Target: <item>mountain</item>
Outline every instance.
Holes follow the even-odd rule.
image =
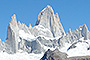
[[[52,48],[59,47],[60,49],[60,38],[65,35],[64,29],[63,28],[61,24],[57,13],[55,15],[53,9],[48,4],[46,8],[45,8],[39,13],[38,18],[36,22],[36,24],[33,28],[30,23],[29,27],[28,27],[24,24],[19,22],[21,21],[18,21],[17,23],[16,16],[15,14],[14,14],[11,19],[11,23],[10,21],[7,31],[7,38],[5,42],[5,46],[8,48],[4,49],[7,51],[5,52],[12,53],[17,53],[20,49],[29,53],[39,53],[44,52],[48,49],[45,48]]]
[[[15,57],[17,54],[18,53],[26,53],[23,55],[25,55],[32,54],[32,55],[30,55],[32,58],[32,56],[33,55],[33,57],[33,58],[37,56],[39,54],[40,54],[43,56],[40,56],[34,59],[37,59],[37,58],[42,60],[46,59],[48,60],[53,59],[55,60],[60,59],[64,59],[64,60],[68,58],[69,57],[70,59],[77,56],[90,56],[90,33],[86,25],[87,24],[85,24],[81,26],[79,26],[79,28],[73,31],[72,32],[70,28],[66,34],[65,32],[59,18],[58,13],[54,13],[54,12],[51,6],[47,5],[47,7],[42,10],[39,14],[37,19],[36,24],[33,28],[30,23],[29,27],[28,25],[27,27],[23,22],[22,24],[19,20],[17,23],[17,19],[15,13],[11,18],[11,20],[8,26],[7,33],[7,37],[5,41],[6,42],[1,43],[0,41],[0,48],[1,54],[5,54],[9,56],[11,54],[16,54]],[[42,54],[45,53],[44,56]],[[26,54],[27,53],[29,54]]]
[[[54,14],[54,12],[52,8],[52,6],[51,8],[48,4],[47,7],[40,12],[38,16],[38,18],[36,24],[37,25],[41,25],[46,28],[50,30],[52,34],[53,37],[56,37],[65,35],[64,29],[63,28],[60,22],[58,15],[58,13]]]

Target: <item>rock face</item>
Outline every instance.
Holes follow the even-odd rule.
[[[71,45],[74,41],[75,42],[79,41],[80,38],[84,37],[84,40],[90,39],[90,33],[86,25],[84,24],[83,26],[79,26],[79,28],[74,31],[73,30],[72,32],[70,28],[68,32],[67,32],[66,36],[65,36],[60,40],[64,43],[71,43]]]
[[[79,57],[73,58],[75,57],[69,58],[67,58],[67,54],[65,53],[60,52],[58,49],[57,49],[53,51],[49,50],[47,52],[47,49],[51,49],[51,48],[55,49],[56,48],[60,48],[65,46],[65,43],[68,43],[72,45],[68,48],[69,49],[67,50],[72,49],[76,47],[75,45],[79,42],[80,42],[80,38],[84,37],[84,40],[86,40],[90,39],[90,33],[86,25],[84,24],[83,26],[79,26],[79,28],[74,31],[70,31],[72,30],[70,28],[69,30],[66,35],[65,33],[61,23],[60,22],[59,17],[57,13],[55,15],[53,10],[49,5],[39,13],[38,18],[36,22],[36,24],[33,28],[31,25],[31,24],[27,27],[24,23],[20,23],[20,22],[19,20],[17,24],[15,13],[12,17],[11,20],[11,21],[8,26],[7,33],[7,38],[5,42],[6,43],[0,43],[0,47],[3,49],[0,49],[1,50],[2,50],[9,53],[16,53],[20,50],[30,53],[34,53],[36,54],[44,52],[43,53],[45,52],[44,56],[40,59],[43,60],[73,60],[77,59],[75,60],[79,59],[77,60],[83,59],[82,57],[78,58]],[[86,56],[84,60],[86,59],[89,60],[90,58],[87,57]],[[90,48],[90,47],[88,48],[89,50]]]
[[[46,8],[39,13],[38,18],[36,24],[37,25],[41,25],[46,28],[50,30],[53,36],[54,37],[63,36],[65,33],[63,28],[61,24],[57,13],[55,15],[53,9],[51,9],[53,8],[48,5]]]
[[[11,19],[11,22],[9,24],[7,34],[6,44],[8,44],[8,46],[9,46],[11,51],[14,53],[16,53],[18,49],[18,41],[19,31],[18,33],[19,29],[17,23],[15,14],[14,14]]]
[[[68,54],[64,53],[61,52],[57,49],[53,51],[52,52],[49,48],[48,51],[46,51],[44,55],[41,59],[42,60],[66,60],[67,59],[67,55]]]
[[[18,52],[19,49],[23,49],[21,50],[29,52],[28,51],[30,52],[31,50],[28,46],[30,45],[26,45],[27,42],[27,44],[31,41],[24,40],[26,39],[21,38],[19,30],[20,31],[21,30],[25,31],[25,32],[30,34],[30,33],[27,26],[26,25],[22,23],[22,24],[19,22],[17,23],[15,14],[14,14],[11,19],[11,22],[9,24],[7,34],[7,38],[5,42],[6,50],[6,52],[10,53],[14,53]],[[23,33],[23,32],[22,31],[22,33]]]
[[[70,58],[66,57],[69,56],[65,53],[60,52],[58,49],[57,49],[53,51],[52,52],[49,48],[45,53],[44,56],[39,60],[90,60],[90,56],[84,56],[72,57],[68,57]]]

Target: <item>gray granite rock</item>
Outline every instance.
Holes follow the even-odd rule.
[[[66,57],[69,56],[65,53],[60,52],[58,49],[57,49],[53,51],[52,52],[49,48],[45,53],[44,56],[39,60],[90,60],[90,56],[82,56],[70,57]]]
[[[52,33],[53,37],[63,36],[65,33],[63,28],[61,24],[57,13],[55,15],[53,9],[52,10],[52,6],[51,8],[48,4],[46,8],[45,8],[39,13],[38,18],[36,24],[36,25],[40,25],[44,26],[44,27],[49,29]]]
[[[69,30],[66,35],[67,36],[63,36],[61,40],[63,43],[63,44],[66,43],[71,43],[71,44],[75,42],[78,42],[80,38],[84,37],[84,40],[90,39],[90,33],[86,25],[84,24],[83,26],[79,26],[79,28],[74,31],[73,30],[72,32],[70,28]]]
[[[19,32],[18,34],[19,29],[17,23],[15,14],[14,14],[11,19],[11,22],[9,24],[7,34],[6,44],[7,44],[12,52],[12,53],[16,53],[18,49],[18,42]]]
[[[41,44],[47,47],[53,48],[58,47],[60,47],[60,44],[59,39],[47,39],[44,37],[39,37],[41,36],[37,37],[37,40],[40,41]]]
[[[53,51],[52,52],[49,48],[48,51],[46,51],[44,55],[41,59],[42,60],[66,60],[67,58],[67,54],[65,53],[60,52],[58,49],[56,49]]]
[[[42,35],[43,36],[48,37],[50,37],[48,38],[53,37],[52,32],[47,28],[45,28],[45,27],[41,25],[38,25],[33,27],[30,29],[31,35],[32,33],[35,37],[38,36]]]

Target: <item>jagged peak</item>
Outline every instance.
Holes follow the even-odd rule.
[[[18,24],[21,25],[20,21],[18,21]]]
[[[68,33],[72,34],[71,33],[71,28],[69,28]]]
[[[59,18],[58,13],[54,14],[54,12],[51,6],[49,6],[48,4],[46,8],[43,9],[43,10],[39,13],[38,18],[37,18],[36,25],[41,25],[44,26],[45,28],[48,28],[49,30],[51,30],[52,34],[53,34],[53,37],[59,36],[59,35],[65,35],[65,32]],[[57,27],[57,29],[56,30],[58,30],[60,32],[60,34],[57,34],[58,32],[57,31],[54,31],[55,27]],[[55,25],[54,24],[55,24]],[[54,26],[53,26],[54,25]]]
[[[51,8],[51,6],[49,5],[46,6],[49,8]]]
[[[59,19],[58,13],[55,14],[60,25],[61,26],[62,26]]]
[[[46,5],[48,6],[44,8],[41,12],[42,12],[48,9],[52,11],[54,14],[54,12],[51,6],[50,5]]]
[[[40,17],[43,13],[44,12],[47,10],[48,12],[52,11],[51,12],[54,16],[54,12],[51,6],[47,5],[48,6],[44,8],[39,14],[37,20],[36,25],[38,25],[40,21],[39,22]]]
[[[89,31],[85,23],[83,26],[83,29],[85,27],[87,31]]]
[[[55,14],[58,20],[59,24],[61,24],[59,18],[58,13]]]
[[[82,26],[79,26],[78,30],[82,30]]]
[[[86,24],[82,25],[85,26],[86,26]]]
[[[79,26],[79,28],[77,29],[82,30],[83,28],[87,28],[85,29],[89,32],[88,28],[87,27],[85,23],[83,26]]]
[[[84,24],[83,27],[87,28],[86,24]]]
[[[70,27],[68,32],[71,32],[71,28]]]
[[[16,15],[14,13],[13,16],[11,18],[10,24],[11,24],[16,26],[17,24]]]
[[[17,22],[16,19],[16,15],[14,13],[13,16],[11,18],[11,22],[14,22],[12,21]]]
[[[64,34],[65,34],[64,30],[61,23],[59,18],[58,13],[55,14],[57,18],[59,24],[63,30]]]
[[[78,29],[75,30],[78,31]]]
[[[16,15],[14,13],[12,17],[16,17]]]
[[[29,28],[25,25],[27,24],[22,23],[22,25],[26,27],[27,28]]]
[[[5,42],[1,43],[4,45],[5,45]]]
[[[24,25],[24,23],[21,24]]]
[[[56,16],[58,16],[58,13],[56,13]]]
[[[31,28],[32,27],[30,23],[28,27]]]

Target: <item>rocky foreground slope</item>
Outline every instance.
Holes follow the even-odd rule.
[[[52,52],[49,48],[48,51],[46,51],[44,55],[40,60],[90,60],[90,56],[82,56],[70,57],[69,58],[66,56],[69,56],[65,53],[60,52],[58,49],[56,49],[53,51]]]
[[[43,60],[43,58],[50,59],[55,58],[55,60],[57,60],[57,58],[62,59],[62,56],[65,60],[68,56],[83,56],[83,55],[85,56],[90,55],[89,52],[90,54],[90,33],[86,25],[84,24],[83,26],[79,26],[79,28],[74,31],[70,31],[72,30],[70,28],[69,30],[65,35],[65,32],[61,23],[59,19],[58,13],[54,13],[54,12],[51,6],[47,5],[47,7],[42,10],[39,14],[37,19],[36,24],[33,28],[31,25],[31,24],[27,27],[24,23],[20,23],[20,21],[17,22],[16,15],[14,14],[11,18],[11,20],[8,26],[7,33],[7,37],[4,43],[0,43],[0,51],[6,52],[10,54],[14,54],[19,52],[19,50],[22,50],[22,52],[26,52],[30,54],[32,53],[39,54],[43,53],[47,54],[41,59]],[[49,52],[50,53],[46,52],[48,49],[54,50],[52,53],[52,51],[49,50]],[[54,49],[58,48],[60,50],[56,50]],[[46,58],[48,57],[46,56],[52,56],[50,57]],[[75,55],[75,51],[77,52]],[[54,52],[55,55],[53,55],[53,53]],[[59,52],[60,51],[62,52]],[[71,55],[72,54],[74,55]]]

